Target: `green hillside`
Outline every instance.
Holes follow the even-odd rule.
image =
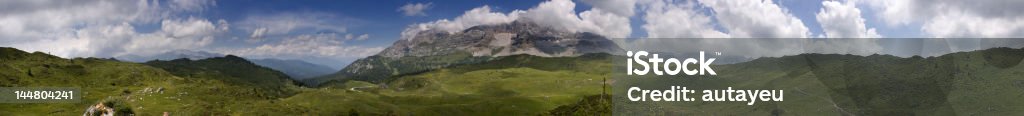
[[[285,74],[281,72],[254,64],[243,58],[231,55],[223,57],[217,57],[192,61],[188,59],[179,59],[167,61],[156,60],[147,62],[144,64],[163,69],[178,77],[195,78],[213,79],[222,81],[232,85],[241,86],[255,87],[253,91],[255,95],[267,98],[273,98],[289,96],[296,92],[289,86],[301,85],[296,81],[292,80]]]
[[[610,76],[610,55],[604,54],[591,54],[579,57],[548,58],[525,55],[498,57],[491,61],[475,64],[461,65],[413,74],[400,76],[381,85],[376,85],[368,82],[352,81],[323,85],[321,89],[315,92],[307,92],[296,95],[283,101],[287,103],[310,108],[314,112],[329,114],[345,114],[348,110],[337,109],[350,109],[366,114],[465,115],[535,115],[545,113],[560,106],[575,103],[585,96],[602,94],[603,79]]]
[[[198,71],[203,73],[191,73],[193,77],[176,75],[191,74],[183,70],[175,70],[174,73],[142,64],[123,62],[110,59],[86,58],[65,59],[42,53],[28,53],[12,48],[0,48],[0,77],[5,81],[0,81],[0,87],[78,87],[83,91],[82,102],[76,103],[0,103],[0,114],[9,115],[81,115],[88,106],[103,102],[111,102],[125,106],[111,106],[120,110],[132,112],[138,115],[160,115],[164,112],[168,112],[174,115],[226,115],[240,113],[252,113],[261,114],[272,113],[276,110],[289,110],[274,108],[277,97],[286,97],[279,93],[269,94],[260,91],[258,86],[241,84],[236,80],[225,79],[229,76],[240,76],[232,74],[272,75],[280,73],[272,70],[249,70],[244,73],[216,73],[212,70]],[[248,65],[221,64],[225,67],[233,67],[241,69],[252,69]],[[290,84],[276,84],[285,88],[298,88]],[[275,89],[280,92],[288,89]]]
[[[412,73],[417,73],[445,67],[453,65],[468,64],[473,64],[483,62],[492,58],[490,57],[476,57],[466,52],[456,52],[448,55],[426,56],[414,56],[392,57],[387,57],[376,55],[354,61],[351,65],[346,67],[340,71],[335,73],[319,77],[303,80],[307,85],[316,85],[330,83],[341,83],[350,80],[355,80],[376,83],[381,83],[384,81],[391,80],[400,75]]]
[[[825,54],[806,54],[776,58],[763,58],[748,62],[735,64],[714,66],[719,75],[710,77],[684,76],[686,77],[616,78],[616,93],[625,93],[625,86],[636,86],[652,88],[680,85],[699,90],[732,88],[737,89],[758,89],[785,90],[785,102],[758,102],[749,107],[743,102],[663,102],[659,103],[631,102],[622,95],[615,96],[616,112],[626,114],[637,113],[707,115],[906,115],[1020,115],[1024,113],[1018,109],[1024,108],[1024,100],[1020,100],[1024,92],[1024,67],[1019,65],[1024,54],[1024,49],[994,48],[988,50],[954,53],[941,56],[924,58],[920,57],[902,58],[885,55],[862,56]]]
[[[884,55],[863,56],[824,54],[807,54],[774,58],[763,58],[743,63],[713,66],[719,75],[712,77],[645,77],[613,78],[617,56],[605,54],[589,54],[577,57],[543,57],[519,55],[492,58],[488,61],[472,64],[459,64],[443,68],[393,76],[375,83],[360,81],[340,81],[322,85],[318,88],[299,87],[280,72],[257,66],[243,59],[232,56],[200,60],[155,61],[142,64],[105,59],[87,58],[65,59],[41,53],[27,53],[13,48],[0,48],[0,87],[80,87],[85,93],[81,103],[0,103],[0,114],[19,115],[81,115],[87,107],[100,103],[106,103],[119,110],[142,115],[159,115],[165,112],[175,115],[458,115],[607,115],[611,113],[654,113],[668,115],[893,115],[1021,115],[1024,101],[1018,100],[1024,92],[1024,67],[1019,65],[1024,55],[1024,50],[1003,48],[949,54],[937,57],[924,58],[920,57],[902,58]],[[784,102],[758,102],[751,106],[738,102],[647,103],[626,102],[622,95],[603,96],[602,93],[620,93],[623,86],[663,87],[668,85],[682,85],[695,89],[722,89],[726,87],[737,89],[781,89],[786,91]]]
[[[548,58],[524,55],[501,57],[480,64],[460,65],[408,75],[402,75],[383,84],[354,81],[327,85],[322,88],[306,88],[293,85],[279,72],[256,66],[240,58],[231,56],[193,61],[189,60],[155,61],[140,64],[93,58],[65,59],[40,53],[26,53],[6,47],[1,55],[4,67],[0,69],[6,81],[1,81],[4,87],[80,87],[86,93],[82,103],[0,104],[0,114],[29,115],[81,115],[87,107],[100,103],[117,105],[112,107],[142,115],[159,115],[165,112],[175,115],[274,115],[297,114],[334,115],[362,114],[367,115],[385,115],[390,114],[411,115],[533,115],[545,113],[560,106],[575,103],[585,96],[601,94],[604,77],[608,77],[610,64],[609,55],[589,55],[577,58]]]

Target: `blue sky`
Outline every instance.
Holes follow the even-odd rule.
[[[533,1],[519,2],[495,0],[485,0],[481,1],[473,0],[426,1],[399,1],[391,0],[369,1],[350,1],[320,0],[318,1],[304,1],[300,2],[288,1],[263,1],[259,2],[243,1],[218,1],[217,9],[211,13],[203,15],[210,17],[222,18],[230,20],[243,20],[246,16],[257,15],[262,15],[270,13],[296,13],[313,12],[326,13],[340,17],[346,18],[352,23],[344,23],[349,33],[365,33],[375,36],[369,41],[362,41],[353,44],[380,45],[389,45],[400,37],[399,33],[407,26],[414,23],[434,21],[440,19],[456,17],[470,9],[486,5],[495,6],[497,11],[506,12],[516,9],[526,9],[534,6],[541,1]],[[429,3],[433,4],[430,8],[422,11],[428,15],[422,16],[405,16],[400,12],[395,10],[404,5],[417,3]]]
[[[519,1],[499,0],[450,0],[438,1],[416,0],[377,0],[373,1],[319,0],[286,1],[282,0],[253,1],[239,0],[224,1],[192,0],[102,1],[41,1],[0,1],[0,25],[0,46],[14,47],[30,51],[41,51],[64,57],[115,57],[127,55],[151,55],[177,49],[233,54],[249,58],[298,59],[339,68],[356,59],[375,54],[403,37],[403,33],[413,33],[424,30],[436,29],[454,32],[471,26],[502,23],[520,19],[536,20],[540,24],[567,31],[596,33],[610,37],[624,46],[639,45],[646,39],[620,39],[625,38],[965,38],[1003,38],[1024,36],[1024,15],[1017,6],[1024,6],[1024,2],[990,0],[976,1],[966,0],[930,1],[908,0],[844,0],[832,1],[810,0],[746,0],[726,1],[704,0],[536,0]],[[925,53],[900,51],[901,42],[930,41],[934,40],[869,40],[855,39],[849,43],[824,43],[848,48],[829,48],[827,53],[921,55]],[[760,43],[756,46],[768,46],[764,52],[774,52],[780,46],[811,45],[811,43],[782,44],[774,43]],[[781,52],[777,53],[759,53],[750,57],[774,56],[801,52]],[[973,50],[979,47],[952,47],[954,51]],[[942,43],[965,43],[958,41],[943,41]],[[948,45],[953,46],[979,46],[975,45]]]

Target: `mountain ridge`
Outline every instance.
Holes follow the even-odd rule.
[[[244,58],[232,55],[227,55],[223,57],[216,57],[198,60],[192,60],[184,58],[167,61],[156,60],[143,63],[147,65],[163,69],[179,77],[194,78],[211,78],[223,81],[230,84],[258,87],[259,91],[258,96],[271,98],[275,97],[288,96],[295,93],[292,91],[282,90],[290,86],[302,85],[282,72],[261,66],[255,64]]]
[[[259,65],[276,70],[280,71],[284,73],[297,80],[306,79],[319,76],[330,74],[337,70],[327,66],[315,64],[307,62],[300,60],[288,60],[269,58],[262,59],[253,59],[249,61]]]
[[[137,55],[133,54],[123,55],[114,57],[114,58],[125,61],[136,62],[140,63],[149,61],[154,60],[172,60],[184,58],[195,60],[197,60],[215,57],[220,57],[225,56],[225,54],[215,53],[204,51],[197,51],[191,50],[179,49],[177,50],[173,50],[158,54],[146,56]]]
[[[337,69],[322,65],[310,63],[303,60],[284,59],[266,58],[256,59],[244,58],[258,65],[266,67],[283,72],[294,79],[299,80],[329,74],[337,70]],[[114,58],[119,60],[139,63],[143,63],[156,60],[167,61],[175,60],[179,59],[200,60],[219,57],[224,57],[231,54],[224,54],[202,51],[180,49],[178,50],[173,50],[159,54],[147,56],[142,56],[130,54],[128,55],[122,55]]]
[[[418,72],[445,67],[453,65],[478,63],[490,60],[495,57],[523,54],[545,57],[574,57],[590,53],[607,53],[612,54],[619,53],[624,50],[609,39],[596,34],[585,32],[569,32],[538,25],[528,20],[523,19],[503,24],[473,26],[459,32],[450,32],[438,30],[429,30],[420,32],[410,39],[397,40],[393,45],[375,55],[357,60],[339,71],[329,75],[308,79],[304,82],[312,85],[332,81],[358,80],[379,83],[394,76],[409,73]]]

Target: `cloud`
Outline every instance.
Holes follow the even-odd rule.
[[[359,36],[354,40],[365,40],[369,38],[369,35],[367,34],[363,34]]]
[[[879,18],[882,22],[891,27],[901,27],[919,25],[924,36],[936,38],[948,38],[946,39],[927,39],[923,40],[922,50],[910,54],[933,55],[938,55],[950,52],[974,50],[995,47],[1021,47],[1015,42],[997,42],[1006,40],[992,38],[1015,38],[1024,37],[1024,21],[1024,12],[1020,12],[1024,9],[1024,1],[1004,0],[948,0],[934,1],[912,0],[864,0],[857,3],[865,3]]]
[[[707,50],[719,52],[729,55],[743,56],[748,58],[767,57],[774,57],[807,53],[830,53],[868,55],[879,53],[881,48],[874,39],[809,39],[810,33],[801,20],[791,14],[780,6],[769,1],[698,1],[652,0],[639,3],[643,10],[644,28],[647,32],[648,37],[629,42],[622,45],[628,49],[667,50],[662,52],[677,52],[672,50],[682,50],[686,52],[698,50]],[[871,29],[867,29],[864,24],[864,19],[860,17],[860,11],[851,4],[843,4],[832,1],[825,1],[823,10],[816,16],[829,37],[858,38],[870,38],[881,37]],[[716,21],[727,33],[715,28]],[[715,18],[704,14],[703,10],[708,10]],[[707,7],[699,7],[698,4]]]
[[[331,33],[323,33],[321,34],[305,34],[293,36],[284,39],[280,42],[265,44],[256,47],[225,49],[217,49],[221,53],[231,54],[249,57],[290,57],[294,58],[311,57],[325,57],[341,59],[352,58],[356,58],[368,56],[375,54],[383,49],[383,47],[367,47],[346,45],[344,41],[345,39],[337,34]]]
[[[652,0],[642,4],[645,8],[643,19],[646,23],[642,26],[647,32],[648,38],[726,38],[728,35],[720,31],[714,29],[711,18],[696,11],[692,2],[687,4],[679,3],[669,0]]]
[[[77,1],[73,2],[49,1],[5,1],[1,3],[3,10],[0,10],[0,24],[0,35],[4,39],[28,39],[45,38],[52,39],[59,35],[69,35],[75,31],[74,27],[100,26],[115,25],[125,22],[151,22],[157,20],[158,15],[151,15],[159,13],[159,7],[154,3],[149,3],[146,1],[139,1],[138,3],[124,2],[98,1]],[[89,14],[107,14],[102,16],[96,15],[86,15]]]
[[[219,30],[210,22],[206,20],[193,18],[178,20],[164,20],[161,24],[161,29],[151,33],[142,33],[136,32],[134,27],[130,23],[125,23],[103,26],[92,26],[77,30],[73,35],[67,36],[70,38],[50,39],[44,39],[34,42],[15,44],[11,46],[23,49],[37,49],[66,57],[91,56],[117,56],[129,54],[144,55],[151,55],[165,52],[169,50],[198,48],[203,47],[212,43],[214,35],[223,32]]]
[[[265,15],[251,15],[236,23],[240,29],[248,32],[252,32],[250,35],[250,39],[256,39],[254,41],[260,41],[261,37],[294,34],[294,32],[329,32],[340,33],[347,32],[346,23],[349,19],[326,13],[308,12],[291,12],[287,13],[280,13]]]
[[[864,18],[861,17],[861,11],[857,8],[853,2],[842,3],[838,1],[823,1],[822,3],[823,7],[816,16],[817,21],[820,23],[826,36],[830,38],[877,38],[882,37],[876,33],[874,28],[867,28],[865,24]]]
[[[409,26],[401,32],[402,39],[410,39],[421,31],[431,30],[433,29],[447,31],[451,32],[460,31],[469,27],[479,25],[484,25],[506,23],[511,22],[515,20],[520,16],[517,16],[525,11],[518,10],[507,13],[491,12],[491,8],[488,6],[483,6],[481,7],[475,8],[465,12],[463,15],[457,17],[452,20],[447,19],[443,19],[431,22],[414,24]]]
[[[865,24],[864,18],[861,17],[861,12],[852,1],[843,2],[835,1],[822,1],[823,8],[816,14],[816,18],[823,30],[826,37],[831,38],[843,38],[841,39],[827,39],[816,41],[812,41],[808,47],[808,52],[815,53],[835,53],[844,54],[869,55],[878,53],[882,50],[875,39],[866,39],[869,38],[878,38],[883,37],[876,33],[874,28],[867,28]]]
[[[238,55],[249,58],[267,58],[290,59],[300,59],[317,63],[332,64],[342,64],[349,60],[368,56],[376,53],[383,49],[382,47],[369,47],[349,45],[344,43],[351,40],[364,40],[369,38],[370,34],[355,35],[352,33],[347,33],[349,26],[357,25],[360,20],[324,12],[278,12],[280,13],[258,14],[252,14],[233,24],[242,32],[248,33],[249,39],[244,40],[249,44],[237,47],[230,47],[210,48],[210,50],[222,53]]]
[[[925,33],[932,37],[949,38],[975,37],[990,38],[1011,38],[1024,37],[1024,17],[1001,17],[987,18],[976,14],[958,13],[939,14],[923,24],[922,29]]]
[[[217,26],[219,31],[229,31],[230,27],[230,25],[227,21],[223,19],[219,19],[217,22]]]
[[[227,29],[226,21],[220,21],[215,25],[204,19],[192,18],[181,20],[165,20],[185,11],[174,10],[178,8],[199,9],[207,6],[206,2],[198,4],[190,4],[191,2],[172,3],[165,5],[152,1],[134,1],[126,2],[104,1],[2,1],[0,7],[0,24],[0,40],[0,46],[10,46],[29,51],[41,51],[63,57],[84,57],[89,56],[104,57],[135,52],[144,52],[182,46],[188,48],[202,47],[208,42],[210,34]],[[158,31],[143,33],[135,31],[135,25],[150,24],[161,24]],[[176,42],[169,45],[141,45],[160,42]]]
[[[405,5],[404,4],[401,8],[400,6],[396,11],[399,11],[403,13],[403,15],[408,16],[426,16],[426,12],[425,14],[424,11],[432,7],[432,3],[418,3],[412,4],[414,3],[409,3]]]
[[[627,36],[631,33],[631,29],[628,16],[620,16],[606,11],[602,9],[592,9],[576,14],[574,10],[576,4],[568,0],[553,0],[541,3],[536,7],[528,10],[522,15],[526,18],[528,18],[541,25],[551,26],[557,29],[566,30],[572,32],[590,32],[605,36],[612,38],[623,38]]]
[[[523,18],[533,21],[541,25],[550,26],[553,28],[574,32],[590,32],[605,36],[612,38],[622,38],[627,36],[631,33],[631,29],[628,16],[622,16],[596,7],[578,14],[575,13],[575,3],[569,0],[553,0],[540,3],[538,6],[525,10],[514,10],[508,13],[492,12],[490,6],[484,6],[472,9],[457,17],[452,20],[446,19],[423,23],[413,24],[402,31],[402,39],[410,39],[420,32],[428,30],[439,30],[451,32],[456,32],[474,26],[508,23]]]
[[[691,54],[699,51],[714,52],[721,52],[725,56],[733,57],[740,56],[744,58],[775,57],[805,53],[805,46],[809,39],[803,38],[642,38],[637,40],[626,43],[620,44],[625,50],[644,50],[650,52],[658,52],[682,54]]]
[[[632,16],[635,14],[636,4],[637,0],[580,0],[583,2],[589,4],[597,9],[601,9],[615,14],[621,16],[625,16],[627,17]]]
[[[184,20],[166,20],[162,21],[161,26],[162,31],[167,33],[171,37],[191,37],[211,35],[219,30],[214,24],[206,20],[199,19],[195,18],[191,18]]]
[[[875,14],[884,22],[890,26],[904,26],[910,24],[921,24],[921,29],[927,36],[934,37],[982,37],[993,38],[1024,37],[1024,20],[1024,8],[1024,1],[990,0],[951,0],[933,1],[911,0],[867,0],[857,3],[864,3],[877,13]]]
[[[790,14],[784,9],[770,1],[699,1],[652,0],[639,2],[640,8],[644,10],[643,18],[645,23],[642,27],[648,32],[648,38],[643,38],[620,44],[627,49],[658,50],[668,50],[656,52],[682,53],[703,50],[721,52],[727,55],[751,58],[764,57],[775,57],[802,53],[806,52],[807,39],[793,39],[809,37],[810,33],[801,20]],[[703,10],[708,10],[715,18],[704,14]],[[723,31],[716,29],[716,22],[721,26]]]
[[[14,47],[31,51],[44,51],[56,55],[65,57],[74,56],[89,56],[99,54],[107,55],[124,52],[123,45],[132,38],[140,34],[135,31],[134,27],[127,23],[122,23],[120,24],[116,24],[101,26],[92,26],[79,29],[68,35],[62,35],[54,39],[38,39],[34,41],[23,43],[18,43],[11,46]]]
[[[368,34],[364,34],[357,36],[354,35],[350,33],[344,36],[345,40],[365,40],[369,38],[369,35]]]
[[[209,0],[169,0],[171,1],[167,1],[172,4],[169,7],[170,9],[178,11],[202,11],[206,9],[208,7],[214,6],[216,5],[215,1]]]
[[[177,20],[173,19],[161,21],[161,30],[153,33],[137,34],[129,40],[131,42],[124,44],[123,48],[126,52],[119,54],[115,54],[115,56],[128,54],[143,55],[149,55],[162,53],[170,50],[185,49],[192,49],[206,46],[212,43],[215,35],[225,32],[220,29],[226,27],[218,27],[209,21],[207,20],[195,18]]]
[[[254,42],[262,40],[266,34],[268,30],[267,28],[263,27],[259,28],[254,29],[250,35],[250,39],[248,40],[254,40]]]
[[[772,2],[771,0],[699,0],[700,3],[712,9],[717,20],[728,32],[731,37],[742,38],[805,38],[810,36],[809,28],[805,27],[801,20],[789,13],[789,11]]]
[[[29,51],[39,51],[63,57],[112,57],[126,55],[148,55],[164,53],[170,50],[188,49],[195,50],[228,50],[249,55],[265,55],[269,57],[287,57],[291,55],[303,56],[294,58],[314,57],[319,58],[330,57],[334,58],[341,57],[349,59],[370,55],[384,49],[379,47],[346,46],[335,33],[345,33],[345,24],[353,20],[326,13],[296,13],[292,12],[263,15],[251,15],[244,17],[237,23],[221,19],[208,19],[200,17],[193,17],[192,13],[200,12],[216,5],[213,1],[197,1],[193,0],[175,1],[57,1],[39,1],[0,1],[0,33],[0,46],[7,46]],[[249,34],[250,38],[285,37],[279,40],[255,46],[245,45],[227,47],[214,45],[221,45],[216,38],[230,38],[234,36],[225,34],[231,31],[238,31]],[[370,38],[369,33],[352,37],[356,40],[364,40]],[[321,34],[307,34],[298,32],[323,33]]]

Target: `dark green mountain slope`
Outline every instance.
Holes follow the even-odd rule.
[[[193,61],[188,59],[179,59],[167,61],[161,61],[159,60],[146,62],[145,64],[166,70],[179,77],[194,78],[203,78],[216,79],[231,84],[242,86],[247,86],[256,87],[258,94],[264,97],[273,98],[287,96],[295,93],[286,89],[286,87],[300,84],[289,77],[285,74],[278,71],[257,65],[243,58],[231,55],[223,57],[216,57]]]
[[[330,67],[311,63],[300,60],[292,60],[270,59],[255,59],[250,61],[258,65],[280,71],[286,74],[296,80],[310,78],[330,74],[338,70]]]
[[[387,80],[380,84],[375,84],[359,81],[347,81],[343,83],[329,83],[322,85],[322,89],[315,92],[301,93],[280,102],[310,108],[313,112],[319,112],[325,114],[343,114],[347,111],[337,109],[350,109],[365,114],[431,115],[534,115],[543,114],[562,105],[572,104],[586,96],[602,94],[604,79],[610,76],[611,60],[612,56],[607,54],[587,54],[577,57],[543,57],[528,55],[517,55],[496,57],[492,60],[475,64],[469,64],[459,65],[422,72],[400,75],[392,80]]]
[[[29,53],[12,48],[0,48],[0,77],[4,81],[0,81],[0,87],[76,87],[81,89],[83,93],[78,94],[83,97],[80,103],[20,103],[0,103],[0,114],[11,115],[81,115],[85,108],[102,100],[117,99],[127,99],[126,96],[133,96],[136,91],[149,87],[165,87],[177,82],[188,81],[181,78],[177,78],[170,74],[159,69],[133,63],[124,63],[109,59],[85,58],[65,59],[39,52]]]
[[[608,116],[612,114],[612,108],[613,106],[611,102],[611,97],[606,95],[605,96],[599,95],[593,95],[591,96],[587,96],[583,98],[583,99],[576,103],[560,106],[557,108],[548,112],[548,113],[542,115],[567,116],[582,116],[580,115],[589,116]]]

